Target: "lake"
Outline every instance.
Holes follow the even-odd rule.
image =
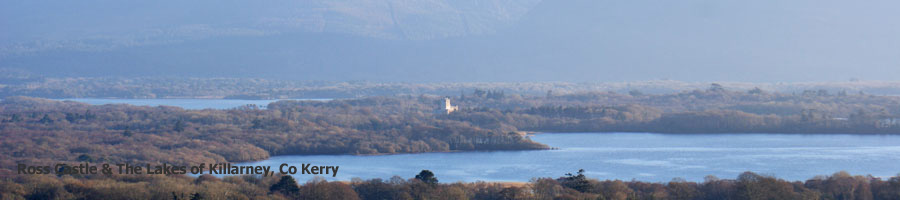
[[[665,134],[643,133],[544,133],[530,136],[533,140],[558,148],[557,150],[432,153],[366,156],[340,155],[298,156],[276,156],[264,161],[241,163],[241,165],[269,165],[276,169],[282,163],[297,165],[308,162],[317,165],[339,165],[338,177],[325,177],[329,180],[349,180],[355,176],[365,179],[378,178],[387,179],[396,174],[409,179],[423,169],[432,170],[441,182],[469,181],[527,181],[533,177],[558,177],[584,168],[591,178],[665,182],[677,177],[692,181],[702,181],[704,176],[709,175],[732,179],[744,171],[752,171],[789,180],[805,180],[818,175],[827,175],[843,170],[856,174],[869,174],[879,177],[896,176],[900,171],[900,136],[878,135],[816,134]],[[63,99],[98,105],[105,104],[128,104],[146,106],[168,105],[192,109],[227,109],[249,104],[264,105],[278,100],[183,99]],[[297,180],[304,181],[314,177],[309,175],[296,175]],[[300,99],[326,101],[330,99]]]
[[[117,104],[127,104],[141,106],[158,106],[163,105],[180,107],[186,109],[229,109],[251,104],[259,106],[261,108],[265,108],[268,104],[280,100],[251,100],[229,99],[111,99],[89,98],[72,98],[70,99],[56,99],[62,101],[75,101],[94,105]],[[323,101],[327,101],[332,99],[286,99],[289,100],[302,100]]]
[[[326,176],[326,180],[349,180],[355,176],[365,179],[378,178],[387,179],[394,175],[409,179],[423,169],[431,170],[441,182],[472,181],[527,181],[533,177],[559,177],[579,169],[586,169],[586,175],[593,178],[666,182],[678,177],[691,181],[702,181],[705,176],[714,175],[720,178],[733,179],[746,170],[790,180],[806,180],[817,175],[828,175],[843,170],[855,174],[871,174],[877,177],[896,176],[900,170],[900,136],[823,134],[692,134],[617,133],[546,133],[530,136],[534,140],[560,149],[558,150],[473,152],[433,153],[366,156],[339,155],[297,156],[276,156],[264,161],[243,163],[239,165],[269,165],[275,171],[282,162],[297,165],[308,163],[315,165],[340,165],[337,177]],[[310,175],[294,175],[301,182],[314,177]]]

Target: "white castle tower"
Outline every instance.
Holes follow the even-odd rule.
[[[451,105],[450,99],[449,97],[445,97],[444,100],[444,105],[437,110],[438,113],[449,114],[457,110],[458,110],[458,106],[455,106]]]

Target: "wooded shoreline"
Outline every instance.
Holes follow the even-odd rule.
[[[785,94],[758,90],[730,91],[714,85],[708,89],[658,95],[599,92],[556,95],[550,92],[545,96],[525,96],[498,91],[482,90],[446,97],[427,95],[380,96],[327,101],[276,101],[262,109],[251,105],[221,110],[189,110],[167,106],[92,105],[27,97],[7,97],[0,103],[0,172],[14,197],[41,195],[80,196],[126,194],[135,188],[119,190],[110,185],[138,184],[124,187],[139,187],[166,182],[185,187],[188,194],[218,195],[223,193],[203,190],[205,177],[195,178],[82,177],[52,177],[15,175],[11,169],[18,163],[40,164],[66,162],[157,164],[164,163],[181,165],[262,160],[274,155],[312,155],[335,154],[370,155],[435,152],[518,150],[548,149],[552,147],[532,141],[521,133],[562,132],[651,132],[669,134],[766,133],[807,134],[899,134],[900,97],[820,92]],[[394,184],[370,182],[398,195],[406,194],[414,198],[453,196],[483,199],[477,193],[488,195],[510,194],[534,199],[571,198],[595,198],[613,193],[633,197],[660,193],[681,184],[652,184],[639,182],[587,181],[589,186],[570,185],[563,179],[551,179],[553,195],[533,196],[543,192],[517,187],[506,187],[498,184],[478,183],[441,185],[438,190],[425,189],[417,183]],[[838,194],[816,184],[828,179],[816,179],[804,182],[789,182],[759,175],[747,175],[734,180],[716,183],[730,185],[723,195],[739,195],[741,180],[760,190],[776,193],[790,199],[820,197]],[[236,177],[217,182],[223,191],[238,191],[242,187],[256,188],[256,192],[240,191],[245,198],[289,198],[293,196],[265,190],[274,180]],[[900,179],[892,178],[886,181],[872,177],[841,175],[839,183],[852,182],[853,187],[870,187],[871,197],[893,194],[900,189]],[[370,196],[353,184],[314,182],[300,188],[322,187],[357,192],[359,198]],[[450,98],[458,110],[440,113],[435,109],[446,98]],[[171,192],[145,191],[149,193],[171,197]],[[699,189],[705,184],[694,183],[687,188]],[[869,194],[854,195],[871,199]],[[686,199],[703,199],[698,196]]]

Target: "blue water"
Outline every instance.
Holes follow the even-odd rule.
[[[276,156],[264,161],[245,163],[240,165],[269,165],[276,169],[282,162],[298,166],[303,163],[340,166],[338,177],[324,177],[329,180],[349,180],[355,177],[366,179],[377,178],[386,179],[396,175],[406,178],[412,177],[423,169],[431,169],[442,182],[469,181],[527,181],[534,177],[558,177],[584,168],[589,177],[604,179],[636,180],[658,182],[668,181],[677,177],[692,181],[702,181],[704,176],[713,175],[722,178],[733,178],[745,171],[752,171],[789,180],[805,180],[818,175],[827,175],[843,170],[855,174],[870,174],[877,177],[896,176],[900,171],[900,136],[827,134],[697,134],[609,133],[547,133],[530,136],[534,140],[560,149],[558,150],[436,153],[365,156],[339,155],[305,156]],[[147,106],[165,105],[182,107],[186,109],[226,109],[251,104],[262,106],[277,100],[180,99],[65,99],[92,104],[127,104]],[[301,181],[312,179],[312,175],[295,175]],[[330,99],[306,99],[326,101]]]
[[[229,109],[247,105],[256,105],[264,109],[269,103],[274,102],[279,100],[249,100],[227,99],[105,99],[83,98],[74,98],[72,99],[58,99],[62,101],[75,101],[94,105],[117,104],[127,104],[141,106],[158,106],[163,105],[180,107],[186,109]],[[290,99],[293,100],[304,100],[327,101],[332,99]]]
[[[326,176],[326,180],[349,180],[355,176],[365,179],[378,178],[387,179],[394,175],[409,179],[423,169],[432,170],[441,182],[471,181],[527,181],[534,177],[558,177],[584,168],[587,176],[595,178],[663,182],[679,177],[691,181],[701,181],[708,175],[732,179],[746,170],[790,180],[806,180],[817,175],[828,175],[843,170],[855,174],[870,174],[877,177],[896,176],[900,171],[900,136],[868,135],[836,135],[814,134],[802,135],[780,134],[663,134],[641,133],[548,133],[531,136],[533,140],[559,148],[558,150],[477,152],[435,153],[366,156],[338,155],[302,156],[276,156],[264,161],[244,163],[240,165],[270,165],[275,171],[282,162],[298,166],[303,163],[310,163],[314,165],[340,165],[337,177]],[[300,181],[311,179],[313,175],[294,175]]]

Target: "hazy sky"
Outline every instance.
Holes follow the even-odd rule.
[[[873,80],[897,80],[900,68],[900,1],[841,1],[831,0],[747,1],[712,0],[644,1],[583,0],[579,1],[461,0],[377,1],[254,1],[244,0],[150,1],[92,0],[74,1],[2,0],[0,9],[0,67],[19,68],[50,76],[147,76],[151,75],[260,77],[311,80],[434,81],[619,81],[665,79],[692,81],[844,81],[853,78]]]

